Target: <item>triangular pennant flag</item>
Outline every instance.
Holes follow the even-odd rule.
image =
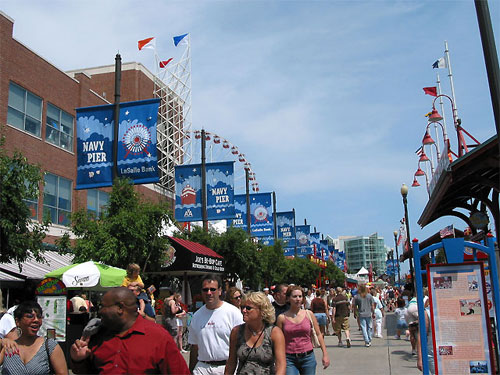
[[[173,37],[174,45],[177,46],[182,40],[184,38],[189,34],[187,32],[186,34],[178,35],[180,36],[175,36]]]
[[[437,88],[435,87],[424,87],[423,90],[425,94],[437,97]]]
[[[167,65],[173,58],[169,58],[168,60],[164,60],[159,62],[159,67],[161,68],[165,68]]]
[[[441,57],[433,63],[432,67],[435,68],[446,68],[446,62],[444,58],[445,57]]]
[[[147,48],[151,49],[155,49],[155,38],[153,37],[149,37],[151,38],[148,38],[138,41],[138,49],[141,50]]]

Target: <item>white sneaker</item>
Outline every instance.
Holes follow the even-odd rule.
[[[371,346],[371,342],[365,344],[366,347],[370,347]]]
[[[188,351],[187,351],[183,349],[182,348],[181,353],[188,353]]]

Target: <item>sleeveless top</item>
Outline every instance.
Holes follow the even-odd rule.
[[[309,351],[313,349],[311,338],[311,323],[308,316],[307,310],[304,317],[300,323],[294,323],[290,321],[287,317],[284,317],[283,324],[283,331],[285,339],[285,352],[288,354],[301,353]]]
[[[50,368],[49,360],[44,342],[34,356],[25,365],[19,355],[13,355],[12,357],[4,356],[4,360],[2,368],[2,375],[46,375],[51,373]],[[58,344],[54,339],[47,339],[48,348],[49,356]]]
[[[247,344],[244,335],[245,323],[239,326],[237,342],[237,349],[236,353],[239,362],[238,367],[237,374],[257,374],[261,375],[274,374],[275,372],[274,364],[275,364],[273,352],[273,344],[271,338],[271,332],[275,325],[269,325],[265,327],[262,334],[263,338],[261,345],[253,348]],[[247,357],[249,358],[243,363]]]

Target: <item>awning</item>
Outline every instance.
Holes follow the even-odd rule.
[[[0,263],[0,280],[4,286],[4,282],[16,282],[20,283],[27,279],[40,280],[45,278],[45,274],[58,268],[72,264],[73,254],[62,254],[56,251],[52,251],[46,250],[42,255],[46,262],[37,262],[34,258],[30,257],[24,262],[19,265],[17,262],[5,263]]]
[[[199,275],[209,273],[220,273],[224,272],[223,257],[211,249],[198,243],[179,238],[172,237],[168,237],[170,241],[171,245],[166,251],[167,259],[164,265],[162,265],[162,272],[168,272],[168,274],[173,276],[186,274],[189,275]]]

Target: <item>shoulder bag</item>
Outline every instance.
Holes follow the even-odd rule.
[[[321,347],[320,342],[318,338],[317,334],[315,330],[313,322],[309,312],[306,312],[311,324],[311,341],[314,348],[318,348]]]

